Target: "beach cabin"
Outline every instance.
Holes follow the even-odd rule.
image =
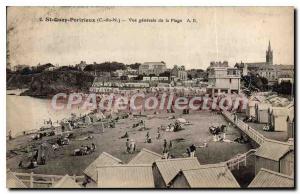
[[[256,104],[255,107],[255,120],[260,123],[268,123],[269,121],[269,113],[270,109],[272,106],[271,104],[267,103],[259,103],[261,104]]]
[[[254,113],[256,113],[255,106],[263,101],[264,96],[253,96],[255,97],[250,97],[250,98],[247,105],[246,114],[249,117],[255,117],[256,114]]]
[[[248,105],[247,103],[246,115],[249,117],[255,117],[255,107],[258,102],[256,101],[249,101]]]
[[[283,131],[287,132],[288,130],[288,124],[287,119],[289,118],[293,119],[294,115],[294,106],[292,105],[288,105],[290,106],[282,107],[272,107],[269,112],[270,115],[269,116],[270,121],[269,123],[271,127],[274,131]]]
[[[259,170],[263,168],[288,175],[293,175],[294,171],[294,147],[292,141],[288,142],[282,142],[271,140],[266,140],[258,149],[256,153],[255,154],[255,174],[258,174]]]
[[[81,186],[77,183],[76,182],[73,178],[68,175],[65,175],[64,177],[60,179],[57,183],[54,184],[52,188],[75,188],[73,189],[81,188]]]
[[[104,152],[98,156],[84,171],[83,173],[85,174],[86,178],[88,178],[91,182],[86,186],[89,187],[97,187],[96,182],[97,184],[97,167],[109,165],[115,165],[122,164],[122,161],[119,159],[105,152]]]
[[[149,165],[140,164],[136,165],[122,165],[102,166],[97,168],[98,178],[97,182],[98,188],[154,188],[154,183],[152,169],[152,165]]]
[[[162,159],[163,156],[157,153],[151,151],[145,148],[144,148],[133,158],[132,158],[128,164],[147,164],[151,165],[157,160]]]
[[[293,188],[294,186],[294,178],[291,176],[290,176],[280,173],[270,170],[262,168],[255,177],[249,185],[248,188]]]
[[[170,183],[178,173],[182,170],[195,169],[200,167],[200,163],[198,161],[196,157],[191,157],[189,158],[183,158],[169,159],[157,160],[153,165],[153,174],[156,188],[166,188],[170,186]]]
[[[198,168],[185,170],[181,170],[173,179],[170,183],[170,188],[240,188],[240,186],[225,163],[220,163],[216,164],[212,164],[202,165]]]

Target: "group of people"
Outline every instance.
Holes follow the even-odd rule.
[[[172,140],[169,141],[169,144],[168,144],[166,139],[164,139],[163,144],[163,153],[169,152],[173,146]]]
[[[74,152],[74,156],[83,155],[87,155],[95,151],[96,150],[96,146],[93,142],[91,145],[92,146],[84,145],[80,145],[82,146],[78,149],[75,149]]]
[[[192,145],[187,148],[187,153],[189,157],[195,157],[196,147],[193,143]]]
[[[178,131],[183,130],[183,128],[180,122],[176,121],[173,123],[171,123],[167,126],[166,131],[170,132],[174,132]]]
[[[30,163],[26,165],[23,164],[23,160],[20,161],[18,165],[19,168],[24,169],[32,169],[38,166],[39,165],[45,165],[46,163],[46,154],[48,151],[47,144],[45,143],[43,143],[39,145],[37,149],[33,150],[32,155],[32,157],[30,159]]]
[[[133,124],[132,128],[133,127],[134,128],[140,126],[144,126],[145,128],[145,121],[143,120],[141,120],[137,123]]]

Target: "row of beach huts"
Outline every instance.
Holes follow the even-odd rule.
[[[52,188],[175,188],[240,188],[240,186],[228,167],[226,162],[201,165],[196,157],[168,159],[163,159],[162,155],[143,148],[139,153],[126,164],[119,159],[105,152],[101,153],[84,171],[86,185],[77,181],[72,176],[66,175],[59,180],[48,186]],[[256,175],[248,187],[251,188],[273,188],[277,187],[294,188],[294,180],[293,175],[288,173],[286,169],[282,169],[282,164],[291,157],[287,157],[292,151],[289,144],[283,144],[282,149],[278,150],[276,146],[262,145],[257,151],[255,155],[258,165],[256,168]],[[12,171],[7,172],[7,188],[25,188],[29,186],[20,180]],[[260,160],[266,158],[269,162],[273,162],[275,167],[272,169],[265,163]]]
[[[282,131],[287,132],[288,138],[294,138],[294,105],[293,101],[286,98],[275,95],[266,94],[262,93],[253,94],[249,99],[246,111],[246,116],[254,118],[255,122],[266,124],[274,131]]]

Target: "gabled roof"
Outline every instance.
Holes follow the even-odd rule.
[[[13,172],[9,171],[8,170],[6,177],[7,175],[6,180],[6,187],[9,188],[27,188],[27,187],[20,179],[15,176]]]
[[[253,188],[264,188],[269,187],[269,188],[288,187],[294,187],[294,178],[290,176],[285,175],[281,173],[276,172],[262,168],[261,168],[259,172],[252,181],[249,185],[248,187]]]
[[[276,141],[270,140],[266,140],[258,149],[256,153],[254,154],[257,156],[276,161],[279,161],[284,155],[290,151],[290,147],[288,143]]]
[[[154,180],[152,170],[152,165],[115,165],[111,166],[102,166],[98,168],[97,167],[98,175],[98,188],[154,188]]]
[[[218,163],[220,164],[215,164],[201,165],[199,168],[186,170],[182,170],[177,176],[184,176],[188,183],[191,188],[240,188],[240,186],[225,163]],[[176,179],[175,177],[174,180]]]
[[[73,178],[72,179],[69,175],[65,175],[65,176],[58,181],[58,182],[53,185],[53,188],[81,188],[81,186],[76,183]]]
[[[165,182],[166,185],[168,185],[173,178],[177,175],[180,170],[194,169],[200,167],[200,163],[198,161],[196,157],[191,157],[190,158],[186,158],[166,159],[154,161],[159,170],[162,177]]]
[[[151,164],[151,165],[157,160],[162,159],[162,155],[159,154],[151,151],[145,148],[144,148],[127,164]]]
[[[95,181],[97,181],[97,167],[100,166],[110,165],[121,164],[122,162],[122,161],[115,157],[105,152],[103,152],[103,153],[99,155],[99,157],[95,160],[84,170],[84,174],[85,174]]]

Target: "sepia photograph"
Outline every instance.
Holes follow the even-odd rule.
[[[79,189],[216,189],[295,189],[296,182],[295,145],[295,36],[295,7],[158,7],[50,6],[6,6],[6,187],[10,189],[56,189],[60,188]]]

